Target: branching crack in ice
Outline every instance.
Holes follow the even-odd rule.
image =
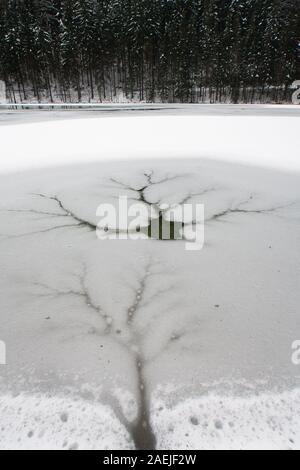
[[[156,448],[156,439],[151,426],[150,405],[150,398],[148,388],[145,368],[147,363],[143,350],[142,340],[143,338],[138,328],[135,323],[138,313],[143,306],[143,301],[147,287],[147,281],[152,274],[151,272],[152,262],[150,261],[144,266],[144,272],[138,281],[138,286],[134,293],[134,301],[127,310],[127,316],[126,325],[129,335],[128,346],[132,359],[134,368],[136,372],[136,381],[138,413],[137,417],[133,423],[127,423],[126,428],[128,429],[137,449],[145,449],[150,450]]]
[[[74,223],[61,224],[31,232],[15,235],[3,236],[3,238],[18,238],[45,233],[68,228],[87,228],[94,232],[97,228],[97,224],[78,216],[75,212],[66,207],[65,203],[58,196],[47,195],[43,193],[34,193],[33,196],[55,203],[60,212],[47,210],[29,209],[9,209],[5,212],[31,214],[48,218],[64,218],[68,219]],[[168,176],[157,181],[153,181],[154,175],[154,170],[143,174],[146,179],[147,183],[140,188],[128,185],[114,178],[110,178],[110,181],[122,188],[135,193],[137,197],[132,197],[129,199],[141,202],[149,207],[151,206],[155,208],[157,212],[159,220],[163,218],[165,213],[169,211],[169,206],[162,207],[162,201],[159,200],[154,203],[147,198],[146,192],[149,188],[182,178],[186,178],[186,175],[180,175]],[[196,192],[191,192],[175,205],[179,206],[186,203],[194,197],[203,195],[213,190],[213,187]],[[128,232],[118,228],[114,229],[109,227],[108,229],[118,234]],[[149,225],[151,220],[149,217]],[[173,222],[168,223],[173,224]]]
[[[17,235],[4,235],[3,238],[5,240],[23,238],[29,236],[35,235],[48,233],[54,231],[62,229],[71,228],[75,228],[83,225],[81,224],[64,224],[66,225],[61,225],[39,230],[32,232],[25,233]]]
[[[50,201],[54,201],[58,207],[61,211],[60,213],[48,211],[33,209],[9,209],[5,212],[24,213],[31,213],[35,215],[39,215],[54,218],[66,218],[75,223],[62,224],[39,230],[22,234],[5,236],[6,239],[22,238],[28,236],[40,234],[68,228],[87,228],[90,230],[96,230],[96,225],[89,221],[79,217],[73,212],[66,208],[64,204],[61,199],[56,196],[48,196],[42,193],[37,193],[32,195]]]
[[[91,230],[95,230],[97,226],[93,223],[85,219],[81,218],[73,212],[67,208],[65,206],[61,199],[56,196],[49,196],[39,193],[35,195],[41,198],[43,198],[47,200],[56,202],[58,206],[61,210],[63,212],[60,216],[72,218],[74,221],[78,222],[78,226],[84,226],[90,229]]]
[[[139,287],[135,294],[136,296],[136,300],[133,305],[130,306],[127,313],[127,325],[131,326],[134,320],[135,315],[140,307],[143,300],[144,295],[145,291],[147,278],[148,278],[150,274],[149,273],[150,266],[149,264],[146,268],[145,273],[139,282]]]
[[[130,191],[138,195],[135,197],[130,197],[130,199],[138,201],[150,206],[154,206],[159,215],[159,219],[163,219],[170,208],[167,204],[164,208],[161,200],[157,200],[153,203],[147,196],[147,191],[155,185],[160,185],[179,178],[184,178],[188,175],[177,175],[161,179],[157,181],[153,181],[154,171],[143,174],[147,181],[147,184],[139,188],[127,184],[112,177],[110,181],[126,190]],[[234,207],[232,206],[217,213],[206,219],[206,222],[210,222],[217,221],[231,214],[270,214],[275,213],[281,209],[285,209],[297,203],[293,202],[265,209],[257,209],[245,208],[244,206],[254,201],[254,195],[250,193],[250,196],[245,200],[241,202]],[[189,191],[187,195],[177,202],[176,206],[182,206],[190,201],[194,198],[204,196],[212,192],[216,192],[217,188],[213,186],[209,186],[199,190]],[[188,222],[182,222],[182,228],[198,225],[199,223],[203,223],[203,221],[195,220]],[[183,238],[185,238],[184,230],[183,232]]]
[[[192,198],[203,196],[214,191],[216,191],[216,188],[214,187],[208,187],[208,188],[198,191],[191,192],[183,199],[179,202],[179,205],[183,205],[188,203]]]
[[[286,209],[297,204],[299,201],[294,201],[285,204],[263,209],[254,209],[243,207],[246,205],[254,201],[254,196],[250,195],[248,198],[235,205],[231,205],[231,206],[206,218],[205,217],[205,222],[215,222],[220,220],[229,215],[234,214],[263,214],[261,215],[275,214],[279,216],[276,212],[282,210]],[[187,226],[191,225],[195,226],[195,225],[199,224],[199,220],[194,220],[189,223],[185,224]]]
[[[186,204],[194,198],[203,196],[217,189],[213,187],[209,187],[199,190],[191,191],[175,204],[171,205],[163,203],[163,202],[160,198],[154,202],[147,197],[147,191],[152,187],[160,185],[182,178],[185,178],[189,175],[178,175],[170,176],[154,181],[154,172],[152,169],[150,172],[146,172],[142,175],[146,178],[146,184],[139,188],[125,183],[115,178],[110,178],[111,182],[128,191],[135,193],[136,197],[131,196],[130,199],[134,201],[140,202],[154,209],[157,214],[157,218],[159,221],[159,239],[164,239],[162,235],[162,223],[164,219],[170,226],[170,236],[167,240],[175,240],[177,239],[175,235],[176,230],[175,226],[178,226],[177,229],[183,229],[186,225],[190,226],[191,223],[186,224],[183,220],[176,222],[166,219],[166,214],[170,212],[171,209],[177,208]],[[152,235],[151,227],[148,235],[150,239]],[[151,220],[150,213],[148,222],[150,227]],[[185,239],[185,235],[183,231],[183,239]]]
[[[123,412],[120,405],[117,400],[112,398],[111,394],[104,394],[104,399],[112,408],[119,420],[124,425],[132,439],[137,449],[155,449],[156,445],[156,439],[151,426],[150,405],[150,395],[146,371],[146,367],[150,361],[146,358],[143,346],[144,335],[138,320],[138,316],[142,308],[145,308],[144,300],[148,284],[149,277],[156,276],[157,272],[152,272],[153,263],[150,259],[145,265],[137,281],[137,284],[133,292],[133,300],[128,307],[124,306],[124,318],[118,321],[114,316],[107,315],[101,307],[93,298],[88,286],[88,271],[85,264],[80,275],[75,276],[77,279],[79,287],[77,288],[64,289],[53,287],[41,282],[35,282],[34,285],[43,291],[37,294],[38,297],[55,298],[72,296],[83,300],[84,304],[98,315],[104,322],[104,326],[99,333],[99,337],[103,338],[107,338],[120,347],[127,353],[132,363],[136,378],[136,393],[137,415],[133,422],[128,421]],[[168,345],[173,341],[175,333],[170,335]],[[163,293],[163,289],[160,289],[159,295]],[[151,297],[147,306],[151,305]],[[157,296],[156,292],[152,295]],[[166,288],[165,293],[169,290]]]
[[[187,222],[174,222],[171,220],[167,220],[166,214],[175,207],[183,206],[194,198],[203,196],[211,192],[217,192],[217,187],[209,186],[198,190],[190,191],[174,205],[165,204],[159,199],[153,202],[147,193],[151,187],[162,185],[180,178],[185,178],[189,175],[178,175],[168,176],[155,180],[153,170],[142,173],[147,182],[140,187],[125,183],[115,178],[110,178],[110,182],[119,187],[131,192],[130,200],[140,202],[150,207],[154,208],[159,225],[158,234],[154,235],[151,225],[152,221],[150,212],[149,216],[147,232],[148,238],[155,238],[164,239],[163,234],[162,224],[166,223],[170,225],[170,235],[166,240],[175,240],[181,237],[176,237],[176,233],[182,233],[182,239],[186,239],[184,228],[198,225],[204,221],[194,220]],[[96,223],[89,220],[78,215],[67,207],[61,198],[56,195],[48,195],[41,193],[35,193],[33,196],[55,203],[58,210],[18,209],[9,209],[5,212],[31,214],[45,218],[63,218],[70,221],[70,223],[59,224],[31,232],[15,235],[7,235],[1,234],[1,240],[17,238],[46,233],[58,230],[80,228],[85,228],[91,231],[96,231],[97,227]],[[215,222],[220,220],[231,214],[272,214],[282,209],[285,209],[297,203],[293,202],[269,208],[261,209],[253,209],[244,207],[255,199],[252,194],[247,199],[235,205],[232,205],[223,210],[212,215],[206,219],[206,222]],[[118,234],[123,233],[128,233],[128,231],[117,228],[108,227],[108,231]]]
[[[104,313],[100,306],[96,304],[93,300],[88,288],[87,283],[87,270],[85,265],[82,274],[78,276],[79,285],[79,289],[70,289],[64,290],[55,288],[43,283],[38,282],[34,283],[34,285],[41,288],[46,292],[37,294],[40,297],[51,297],[55,298],[73,296],[83,299],[84,302],[87,307],[92,310],[100,317],[104,320],[105,327],[102,334],[110,334],[112,330],[113,325],[112,321],[110,317]]]
[[[160,208],[162,201],[158,200],[154,203],[147,198],[146,191],[147,191],[154,186],[162,185],[169,182],[182,178],[186,178],[188,175],[176,175],[163,178],[153,182],[154,172],[155,171],[145,172],[143,175],[146,178],[147,184],[142,186],[141,188],[137,188],[133,186],[127,184],[114,178],[110,179],[112,183],[116,184],[124,189],[132,192],[137,193],[137,197],[131,197],[130,199],[152,206],[153,204],[157,208],[159,212],[164,212],[167,210]],[[191,192],[176,204],[179,206],[184,204],[194,197],[203,195],[209,192],[214,190],[214,188],[208,188],[198,191]]]
[[[281,205],[269,208],[264,209],[260,209],[242,208],[247,204],[253,201],[253,195],[250,195],[247,200],[240,203],[235,207],[230,207],[220,212],[215,214],[208,219],[208,221],[216,221],[228,215],[233,214],[269,214],[277,212],[278,210],[285,209],[297,203],[293,202],[289,204]]]
[[[18,213],[29,213],[39,215],[43,215],[56,218],[57,217],[67,217],[67,215],[59,213],[49,212],[45,211],[41,211],[32,209],[9,209],[5,211],[7,212]]]

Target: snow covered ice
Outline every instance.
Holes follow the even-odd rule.
[[[244,448],[300,449],[300,367],[292,362],[292,343],[300,338],[299,293],[300,259],[300,159],[298,142],[300,110],[280,117],[278,108],[258,109],[258,115],[240,115],[229,106],[228,115],[195,115],[154,116],[81,119],[50,119],[39,123],[26,118],[0,126],[1,157],[0,168],[0,273],[1,311],[0,338],[6,345],[6,365],[0,365],[0,448],[102,449],[155,447],[159,449]],[[116,202],[121,195],[135,202],[142,188],[146,203],[163,204],[201,203],[205,205],[205,246],[200,252],[185,251],[183,241],[139,240],[99,240],[96,236],[98,204]]]

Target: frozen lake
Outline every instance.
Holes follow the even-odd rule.
[[[293,343],[300,338],[300,170],[298,141],[300,109],[294,107],[218,106],[177,106],[139,107],[139,111],[115,106],[93,111],[0,111],[1,162],[0,167],[0,292],[0,340],[6,343],[8,364],[0,366],[0,448],[33,448],[128,449],[132,448],[185,449],[255,448],[300,449],[300,366],[293,361]],[[137,202],[147,207],[153,204],[164,221],[172,218],[166,207],[203,204],[205,211],[205,245],[200,251],[186,251],[185,240],[99,240],[96,235],[98,221],[97,208],[102,204],[115,204],[126,195],[130,207]],[[196,227],[202,220],[186,221],[186,226]],[[122,230],[119,222],[109,230]]]

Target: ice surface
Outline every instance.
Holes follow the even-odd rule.
[[[186,158],[205,158],[242,163],[290,171],[300,169],[298,137],[299,129],[299,110],[296,106],[296,111],[281,118],[277,115],[240,116],[237,112],[232,115],[209,115],[201,114],[193,116],[186,114],[168,116],[162,115],[157,116],[125,118],[121,116],[114,119],[74,119],[4,126],[0,127],[1,146],[5,151],[5,158],[1,159],[0,172],[10,172],[43,167],[74,164],[79,164],[83,162],[112,161],[139,159]]]
[[[1,423],[0,448],[130,448],[134,447],[181,448],[246,448],[250,447],[299,448],[299,368],[292,363],[292,344],[300,335],[299,299],[300,251],[300,196],[299,151],[294,134],[298,119],[264,117],[256,118],[148,118],[81,120],[1,127],[0,226],[0,265],[1,316],[0,338],[7,345],[7,366],[0,366],[0,417]],[[97,208],[101,203],[116,202],[119,196],[126,195],[132,203],[142,195],[145,204],[180,204],[187,202],[205,204],[205,245],[203,251],[187,252],[183,241],[133,240],[98,240],[96,236]],[[27,171],[13,172],[20,167]]]

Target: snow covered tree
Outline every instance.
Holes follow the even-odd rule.
[[[27,100],[32,94],[39,101],[44,94],[48,99],[77,100],[116,100],[121,93],[129,99],[190,102],[197,101],[279,101],[288,100],[289,88],[293,81],[299,78],[300,0],[69,0],[2,0],[0,7],[0,75],[6,82],[11,99]]]

